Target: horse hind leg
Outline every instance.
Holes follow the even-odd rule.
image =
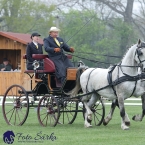
[[[141,115],[139,114],[133,116],[132,119],[132,120],[137,121],[142,121],[143,118],[145,114],[145,93],[141,96],[142,102],[142,114]]]
[[[85,111],[85,120],[84,125],[87,129],[88,128],[93,126],[89,123],[88,118],[88,114],[91,114],[92,113],[90,109],[87,104],[87,102],[91,96],[84,96],[82,99],[83,105],[84,103]]]
[[[97,101],[100,97],[101,96],[96,93],[93,93],[90,100],[89,100],[87,104],[89,108],[93,108],[92,107]],[[88,120],[91,124],[92,118],[92,114],[93,114],[91,110],[91,114],[88,114]]]
[[[84,126],[87,127],[92,127],[91,123],[92,119],[92,114],[93,114],[91,110],[91,107],[96,103],[97,99],[97,94],[94,93],[94,95],[93,93],[89,101],[88,102],[84,101],[84,105],[86,109],[85,118],[85,122]]]
[[[103,121],[103,125],[105,125],[105,126],[109,123],[112,118],[114,111],[116,107],[117,105],[118,107],[118,100],[116,99],[112,101],[111,108],[109,113]]]
[[[89,123],[91,123],[90,119],[91,121],[91,112],[87,110],[90,110],[88,106],[87,107],[87,102],[85,101],[83,102],[86,110],[85,115],[85,121],[84,125],[87,129],[88,128],[93,126]],[[89,115],[89,119],[88,117]]]

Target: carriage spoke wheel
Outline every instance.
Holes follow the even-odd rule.
[[[54,96],[50,95],[46,95],[48,96],[43,96],[40,100],[38,106],[37,115],[40,125],[45,126],[43,127],[48,126],[56,126],[56,125],[58,122],[60,114],[59,109],[58,101],[57,100]]]
[[[73,100],[68,98],[69,99],[65,98],[67,99],[63,98],[59,98],[58,101],[59,101],[60,115],[59,122],[57,123],[64,124],[72,124],[74,121],[77,115],[78,107],[78,100],[73,99],[75,100]]]
[[[93,115],[91,123],[92,125],[99,126],[101,125],[104,119],[105,115],[105,107],[103,102],[101,98],[100,100],[97,101],[95,105],[92,106],[91,110],[93,113]],[[84,107],[83,115],[85,118],[85,113],[86,111]]]
[[[29,111],[29,101],[27,93],[24,88],[18,85],[13,85],[9,87],[6,92],[3,99],[2,108],[4,118],[7,124],[10,125],[18,126],[23,125],[27,118]]]

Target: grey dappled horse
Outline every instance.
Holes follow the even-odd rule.
[[[94,68],[89,68],[83,72],[82,69],[84,68],[79,68],[77,74],[76,86],[75,87],[72,91],[72,96],[76,96],[79,90],[82,89],[84,94],[88,93],[89,92],[93,92],[93,94],[85,96],[82,97],[82,102],[83,102],[86,109],[85,118],[85,124],[84,122],[85,127],[91,127],[90,121],[92,120],[92,112],[90,108],[95,104],[98,99],[102,96],[113,102],[112,105],[110,112],[104,120],[104,125],[107,125],[111,119],[116,106],[117,104],[120,110],[121,122],[121,128],[124,130],[129,129],[130,121],[129,117],[125,111],[124,103],[125,102],[123,101],[131,96],[139,97],[140,95],[142,99],[142,109],[143,107],[142,115],[134,115],[133,120],[137,121],[141,121],[143,118],[145,114],[145,95],[143,95],[145,91],[145,82],[141,79],[136,80],[138,81],[126,81],[119,84],[115,85],[113,90],[110,86],[104,89],[97,92],[92,91],[97,90],[106,86],[109,84],[107,79],[108,71],[110,69]],[[118,78],[122,77],[126,75],[127,76],[137,76],[145,71],[145,43],[140,41],[139,39],[138,43],[130,47],[124,56],[120,64],[117,65],[112,72],[112,81],[114,81]],[[116,92],[116,96],[114,92],[114,91]]]

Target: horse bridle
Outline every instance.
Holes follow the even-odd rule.
[[[143,53],[141,51],[144,47],[145,49],[145,43],[141,43],[141,45],[139,47],[138,45],[136,51],[135,56],[137,53],[137,56],[139,60],[140,64],[139,62],[139,67],[142,67],[142,64],[145,60],[145,59],[143,60],[140,59],[140,57]]]
[[[115,65],[119,67],[121,71],[125,76],[133,77],[135,76],[130,76],[127,74],[123,72],[122,67],[134,67],[139,68],[140,67],[143,72],[143,64],[142,64],[145,60],[145,59],[143,60],[140,59],[140,56],[143,54],[141,50],[144,48],[145,48],[145,43],[142,43],[138,46],[137,47],[134,57],[135,59],[136,54],[139,61],[139,64],[137,66],[133,66],[121,65],[122,61],[119,65]]]

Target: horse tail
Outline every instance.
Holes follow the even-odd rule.
[[[79,68],[78,69],[76,75],[76,84],[73,90],[71,90],[70,94],[72,97],[77,95],[79,91],[81,88],[80,81],[80,77],[83,72],[84,72],[85,68],[86,67],[81,67]]]

